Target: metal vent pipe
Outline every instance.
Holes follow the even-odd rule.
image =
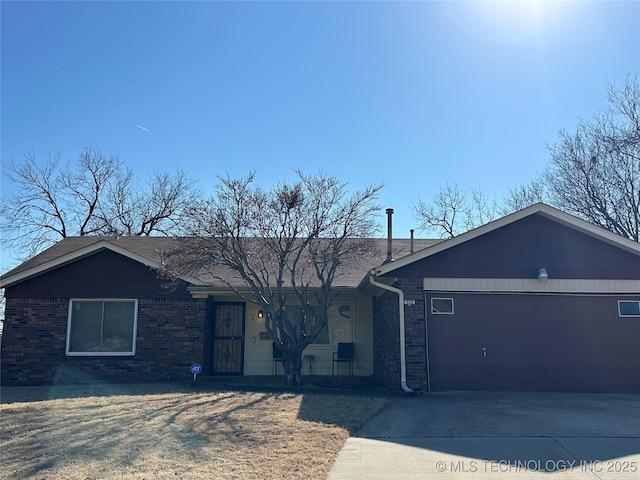
[[[394,212],[394,208],[386,208],[387,220],[387,253],[385,263],[388,263],[392,261],[392,217]]]

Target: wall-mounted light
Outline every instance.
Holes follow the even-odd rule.
[[[263,318],[264,316],[264,312],[261,310],[259,310],[258,314],[258,318]]]
[[[540,283],[545,283],[548,281],[549,277],[548,273],[546,269],[547,268],[540,268],[538,272],[538,279]]]

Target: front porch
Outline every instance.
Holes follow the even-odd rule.
[[[266,330],[265,321],[257,305],[228,296],[208,296],[203,361],[203,374],[211,376],[280,376],[284,374],[282,364],[274,355],[274,344]],[[365,377],[373,375],[373,348],[372,309],[373,303],[371,295],[353,294],[340,295],[339,301],[333,306],[326,331],[312,344],[305,349],[301,357],[302,363],[302,375],[306,377],[352,376]],[[333,362],[340,343],[353,343],[353,362]]]

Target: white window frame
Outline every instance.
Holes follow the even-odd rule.
[[[430,301],[430,311],[432,315],[453,315],[454,313],[454,299],[451,297],[432,297]],[[451,302],[451,312],[444,312],[436,311],[434,308],[434,300],[446,300]]]
[[[623,318],[634,317],[640,317],[640,314],[622,314],[621,309],[621,304],[624,303],[634,303],[638,304],[640,311],[640,301],[632,300],[618,300],[618,311],[619,317]]]
[[[74,298],[69,300],[66,340],[66,356],[134,356],[136,349],[137,327],[138,305],[138,300],[129,298]],[[116,302],[125,302],[134,303],[134,307],[132,350],[124,352],[116,352],[92,351],[86,352],[70,351],[72,316],[74,302],[101,302],[105,303]]]

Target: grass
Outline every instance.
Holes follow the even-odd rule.
[[[385,397],[341,394],[239,391],[193,391],[179,386],[159,385],[129,385],[121,386],[94,385],[86,386],[4,388],[0,414],[1,448],[0,479],[146,479],[325,479],[345,439],[367,420],[390,402]]]

